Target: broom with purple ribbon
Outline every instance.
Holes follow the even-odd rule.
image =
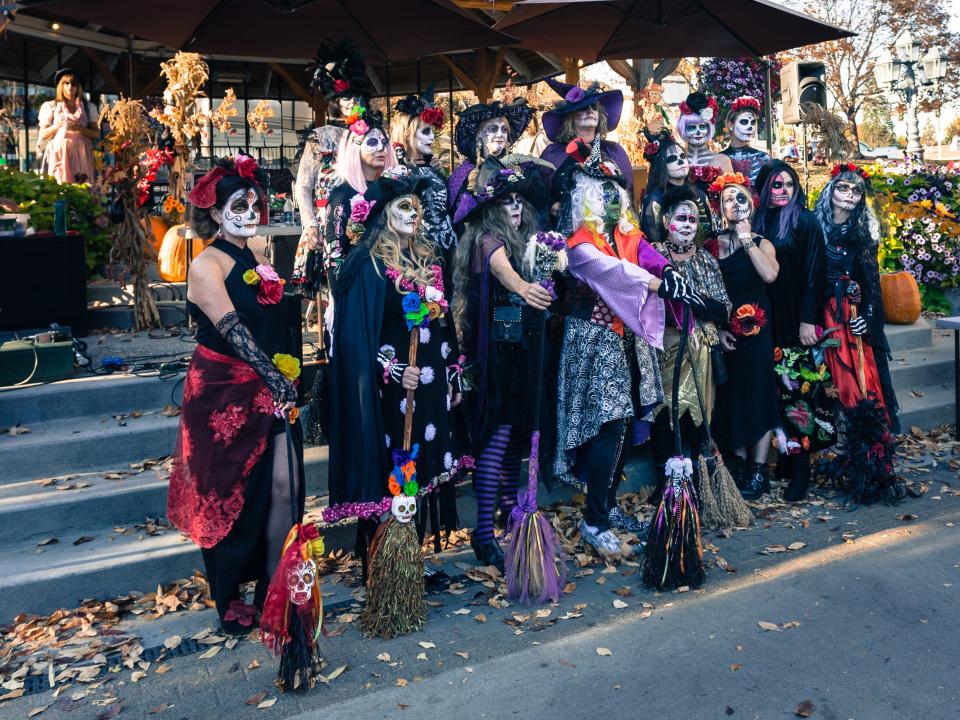
[[[539,467],[540,419],[542,387],[542,369],[546,329],[546,311],[539,312],[536,364],[536,377],[533,413],[535,429],[532,433],[528,467],[527,486],[518,492],[517,503],[511,512],[508,529],[509,536],[505,557],[505,574],[509,597],[525,603],[536,602],[557,601],[566,579],[566,568],[563,554],[550,521],[539,508],[537,498]],[[554,271],[561,271],[566,268],[565,239],[561,234],[554,232],[539,232],[529,240],[524,257],[525,274],[530,282],[538,282],[555,297],[551,276]]]

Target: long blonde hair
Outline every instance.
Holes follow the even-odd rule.
[[[71,73],[63,74],[57,83],[55,95],[55,100],[59,103],[75,99],[66,97],[63,87],[64,83],[68,80],[72,81],[72,85],[76,88],[76,102],[83,102],[83,88],[77,76]]]
[[[409,194],[397,197],[389,201],[383,211],[381,228],[371,249],[371,256],[382,261],[386,266],[398,269],[400,273],[394,283],[397,291],[403,293],[399,282],[404,279],[420,285],[433,285],[435,281],[431,266],[437,262],[434,246],[421,233],[422,212],[419,200],[416,195]],[[418,215],[417,227],[410,243],[389,227],[389,214],[398,203],[405,199],[409,199],[417,209]],[[402,252],[406,248],[410,252]]]

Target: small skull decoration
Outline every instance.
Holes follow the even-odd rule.
[[[311,596],[311,592],[316,582],[317,572],[317,566],[313,560],[302,560],[287,571],[287,585],[291,602],[297,605],[302,605],[308,602]]]
[[[393,496],[391,504],[391,512],[399,523],[407,523],[411,521],[417,509],[417,502],[416,497],[414,497],[401,494]]]

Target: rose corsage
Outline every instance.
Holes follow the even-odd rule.
[[[744,304],[735,309],[730,318],[730,329],[736,335],[743,337],[749,337],[757,335],[766,324],[767,320],[764,310],[756,304]]]
[[[257,298],[258,302],[263,305],[273,305],[279,303],[283,296],[285,280],[279,277],[274,268],[269,265],[261,264],[252,269],[248,269],[243,273],[242,278],[245,283],[252,286],[259,286]]]

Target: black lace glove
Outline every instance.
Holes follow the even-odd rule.
[[[216,325],[217,329],[240,358],[248,363],[261,378],[270,390],[276,402],[281,403],[297,400],[298,394],[296,388],[276,367],[271,360],[258,346],[249,330],[234,310],[224,315]]]
[[[868,330],[867,318],[861,315],[849,320],[848,324],[851,334],[857,337],[860,337],[867,334]]]
[[[657,293],[660,298],[680,302],[692,306],[704,307],[705,303],[701,295],[691,288],[683,276],[668,264],[663,269],[660,286]]]

